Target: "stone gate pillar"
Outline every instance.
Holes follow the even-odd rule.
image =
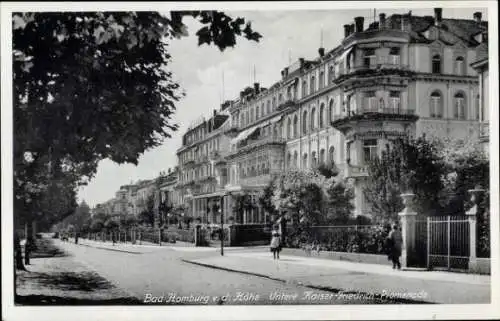
[[[477,250],[477,216],[481,214],[481,210],[479,207],[484,190],[479,188],[475,188],[467,191],[471,194],[471,201],[473,205],[466,213],[469,223],[469,244],[470,248],[468,268],[470,272],[476,272],[478,269],[476,248]]]
[[[416,248],[416,218],[417,214],[413,207],[413,200],[416,194],[410,193],[401,194],[405,208],[398,214],[400,218],[401,223],[402,239],[403,237],[402,250],[401,263],[402,267],[407,268],[412,261],[415,256]]]

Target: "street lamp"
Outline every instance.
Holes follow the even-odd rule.
[[[225,255],[224,254],[224,218],[223,203],[223,199],[224,195],[222,195],[220,199],[220,202],[219,211],[221,215],[221,231],[220,235],[221,241],[221,256]]]

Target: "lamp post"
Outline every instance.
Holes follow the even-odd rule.
[[[220,203],[219,210],[221,214],[221,231],[220,235],[221,241],[221,256],[225,255],[224,254],[224,217],[223,204],[223,200],[224,194],[220,199]]]

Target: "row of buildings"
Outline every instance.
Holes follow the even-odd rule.
[[[281,77],[266,89],[258,83],[243,89],[236,99],[224,102],[209,119],[201,119],[188,128],[177,151],[178,165],[164,182],[161,175],[157,180],[122,186],[109,206],[134,214],[141,209],[141,202],[155,184],[161,196],[174,204],[183,206],[187,215],[205,222],[220,223],[219,207],[237,223],[260,223],[270,219],[257,200],[263,189],[275,175],[289,168],[311,169],[321,163],[334,163],[345,178],[351,179],[355,187],[355,214],[370,215],[362,191],[367,175],[366,163],[378,155],[390,140],[406,135],[462,138],[479,136],[487,147],[488,135],[488,66],[487,23],[478,11],[469,19],[443,19],[441,8],[435,8],[433,16],[415,16],[410,13],[387,16],[381,13],[376,21],[365,27],[364,17],[356,17],[352,24],[344,25],[344,38],[338,46],[330,50],[319,48],[317,57],[308,60],[302,58],[281,70]],[[256,206],[233,216],[232,210],[237,195],[244,193]]]

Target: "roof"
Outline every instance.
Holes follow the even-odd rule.
[[[471,19],[451,19],[443,18],[441,23],[439,26],[435,26],[434,16],[415,16],[407,14],[393,14],[386,21],[385,27],[391,29],[401,29],[401,25],[403,18],[409,18],[411,23],[411,31],[410,33],[412,42],[431,42],[435,40],[426,38],[423,33],[433,27],[437,28],[442,32],[438,32],[440,40],[447,44],[452,45],[458,41],[458,39],[464,41],[466,45],[474,47],[479,44],[473,37],[482,32],[487,31],[488,25],[488,21],[482,21],[479,23]]]

